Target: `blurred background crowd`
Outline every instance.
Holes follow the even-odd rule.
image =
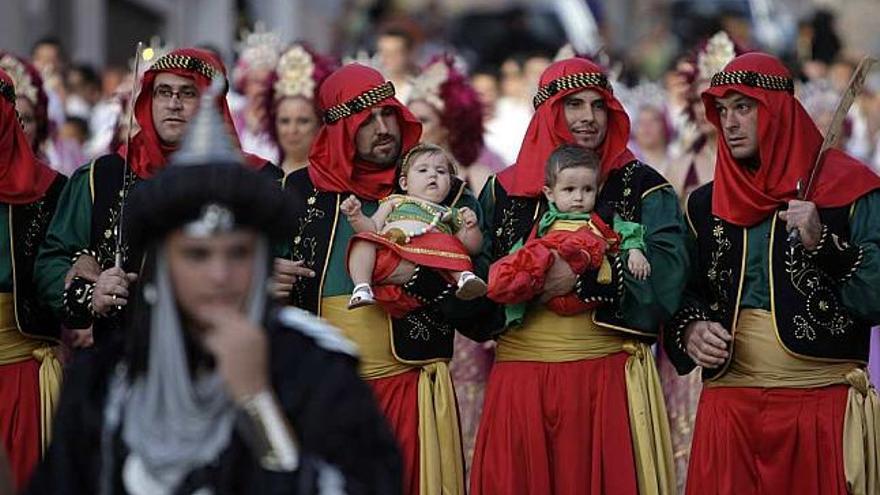
[[[447,0],[203,1],[122,0],[32,1],[6,0],[0,38],[4,67],[21,74],[29,71],[10,62],[15,56],[33,63],[32,90],[24,92],[19,112],[35,146],[53,166],[67,175],[84,162],[116,148],[126,124],[121,117],[130,92],[135,41],[147,42],[153,59],[175,47],[196,45],[213,49],[226,61],[232,84],[231,101],[244,148],[279,163],[293,152],[281,149],[276,111],[266,104],[282,56],[293,41],[304,41],[308,55],[317,55],[323,76],[344,61],[355,59],[380,67],[405,99],[415,76],[440,54],[452,54],[455,68],[468,79],[481,101],[483,126],[469,129],[483,134],[480,162],[493,171],[514,162],[532,110],[531,101],[541,72],[563,48],[593,56],[611,69],[618,97],[624,101],[633,121],[632,146],[642,158],[662,172],[683,192],[711,177],[714,141],[702,117],[698,93],[713,70],[712,59],[724,60],[725,51],[767,50],[783,57],[799,77],[798,94],[822,129],[830,119],[838,97],[861,55],[880,52],[880,37],[870,25],[872,1],[829,2],[786,0],[557,0],[553,1]],[[840,146],[880,171],[880,73],[873,73],[849,115]],[[456,121],[455,115],[436,115],[444,126]],[[708,41],[719,30],[726,31],[729,39]]]

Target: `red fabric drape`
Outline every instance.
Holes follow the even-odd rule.
[[[638,489],[630,431],[625,378],[626,353],[618,353],[608,357],[560,363],[520,362],[499,362],[494,365],[489,378],[470,480],[470,495],[518,495],[541,494],[568,495],[637,495]]]
[[[720,387],[703,389],[696,420],[686,488],[689,495],[722,495],[755,494],[846,495],[842,440],[848,386],[839,385],[814,389]]]
[[[797,198],[796,185],[800,178],[806,184],[822,142],[822,135],[799,101],[786,91],[770,90],[738,84],[711,87],[702,94],[708,120],[719,130],[713,196],[713,214],[736,225],[750,226],[760,222],[789,201]],[[808,199],[821,207],[837,207],[849,204],[868,192],[880,188],[880,178],[861,162],[839,150],[833,149],[827,153]],[[740,93],[758,101],[758,131],[760,167],[754,173],[738,163],[725,143],[714,99],[725,96],[731,92]],[[766,75],[792,77],[779,59],[763,53],[754,52],[738,56],[725,67],[724,72],[751,71]]]
[[[19,123],[15,108],[15,103],[0,95],[0,202],[7,204],[27,204],[39,200],[51,185],[57,174],[54,170],[50,169],[48,165],[36,158]],[[13,88],[12,78],[5,72],[0,69],[0,82],[9,88]]]
[[[420,446],[419,435],[418,390],[419,371],[410,371],[392,377],[370,380],[366,381],[371,387],[381,410],[397,440],[403,461],[403,495],[419,495],[420,478],[419,473],[420,460],[419,455]]]
[[[140,131],[132,137],[127,157],[129,167],[141,178],[149,178],[164,167],[173,152],[177,150],[179,146],[171,146],[162,142],[155,129],[152,112],[153,85],[157,75],[161,73],[169,73],[192,79],[201,92],[210,87],[211,81],[203,74],[195,70],[179,69],[170,69],[158,70],[150,69],[145,72],[134,108],[135,115]],[[199,59],[221,73],[225,76],[226,72],[224,65],[214,54],[206,50],[191,48],[183,48],[172,51],[165,57],[184,56]],[[226,88],[217,97],[216,102],[223,118],[227,125],[235,146],[240,148],[232,117],[226,101]],[[246,163],[255,168],[265,166],[266,160],[251,154],[243,153]],[[126,147],[124,143],[115,153],[126,158]]]
[[[23,488],[40,458],[41,442],[39,368],[41,363],[31,359],[23,362],[0,366],[0,440],[8,455],[14,483],[17,489]]]
[[[376,200],[386,197],[394,191],[397,165],[378,165],[357,158],[355,140],[357,131],[370,115],[368,109],[329,124],[322,125],[310,149],[308,173],[313,183],[319,191],[343,193],[353,193],[362,198]],[[320,88],[318,100],[320,108],[325,112],[330,108],[348,101],[369,90],[384,84],[385,80],[378,71],[359,64],[349,64],[336,71],[325,79]],[[401,133],[401,156],[418,142],[421,135],[421,125],[417,118],[393,96],[378,103],[379,107],[392,107],[396,111]]]
[[[508,195],[524,197],[537,197],[541,195],[547,159],[555,148],[564,143],[573,143],[574,139],[565,120],[563,102],[566,96],[588,89],[598,92],[604,99],[608,113],[608,127],[605,139],[600,149],[602,180],[613,170],[621,167],[636,158],[627,147],[630,131],[630,121],[621,103],[606,89],[596,86],[591,86],[560,91],[539,105],[530,122],[517,159],[513,165],[499,174],[498,178]],[[600,66],[586,59],[580,58],[571,58],[551,64],[541,75],[540,86],[542,87],[563,76],[580,73],[605,73]]]

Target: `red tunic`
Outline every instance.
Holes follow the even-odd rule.
[[[848,385],[834,385],[829,387],[801,389],[790,388],[704,387],[699,403],[686,486],[687,494],[700,495],[766,494],[847,495],[843,457],[843,430],[848,390]]]
[[[478,435],[471,474],[470,491],[471,495],[521,495],[536,494],[575,495],[593,494],[637,495],[638,491],[630,428],[624,368],[629,354],[623,352],[600,358],[558,363],[514,361],[496,363],[492,369],[487,387],[483,414]]]
[[[8,456],[15,486],[22,489],[40,458],[41,439],[40,410],[39,362],[33,359],[0,366],[0,438]]]

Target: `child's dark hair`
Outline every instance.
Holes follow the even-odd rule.
[[[598,171],[600,164],[600,157],[595,151],[576,144],[562,144],[553,151],[548,159],[545,171],[545,185],[552,188],[556,182],[558,174],[563,170],[571,168],[582,167],[592,170]]]

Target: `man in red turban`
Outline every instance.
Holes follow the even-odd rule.
[[[346,270],[345,255],[353,230],[340,209],[340,202],[352,194],[360,200],[364,214],[373,215],[381,199],[395,192],[398,163],[401,155],[417,144],[422,130],[419,121],[395,97],[395,88],[374,69],[351,63],[328,76],[319,88],[318,100],[324,122],[311,148],[308,167],[287,175],[284,186],[300,197],[301,208],[291,245],[291,259],[300,260],[317,275],[296,280],[289,303],[323,316],[358,345],[361,356],[361,375],[372,387],[380,405],[399,442],[404,460],[404,493],[464,493],[464,469],[454,394],[447,364],[452,356],[453,333],[481,323],[471,316],[481,302],[463,302],[450,295],[455,292],[449,283],[435,271],[403,262],[389,281],[401,289],[402,295],[419,301],[422,306],[397,319],[389,316],[379,304],[348,311],[347,307],[353,284]],[[446,206],[468,207],[479,213],[479,204],[458,179],[453,179],[452,190],[443,202]]]
[[[582,58],[571,58],[551,64],[543,73],[534,100],[535,110],[516,163],[489,181],[481,196],[483,211],[491,213],[493,259],[501,258],[536,236],[538,223],[545,218],[551,225],[553,212],[542,193],[548,157],[561,143],[576,143],[600,155],[599,188],[595,210],[609,225],[615,217],[645,225],[646,254],[654,271],[647,280],[638,280],[623,268],[626,256],[609,254],[610,274],[588,269],[578,277],[556,252],[539,301],[528,307],[520,325],[484,325],[497,340],[496,361],[489,379],[471,476],[472,494],[516,493],[599,494],[671,493],[675,486],[667,418],[649,345],[657,336],[659,325],[676,310],[688,265],[684,246],[685,229],[674,190],[654,169],[636,160],[627,147],[630,123],[601,66]],[[564,317],[548,310],[539,302],[572,293],[595,308]]]
[[[22,489],[50,438],[49,426],[57,397],[62,370],[51,348],[60,341],[58,322],[37,296],[32,277],[36,249],[44,235],[65,179],[36,158],[16,112],[16,94],[12,78],[0,68],[0,447],[8,455],[16,488]]]
[[[863,369],[868,359],[870,325],[880,322],[880,179],[859,161],[834,148],[821,157],[820,168],[805,200],[799,196],[798,181],[807,182],[823,141],[821,133],[794,96],[792,76],[777,58],[758,52],[738,56],[712,78],[711,87],[702,94],[708,120],[719,130],[715,181],[692,192],[686,210],[692,233],[692,257],[697,263],[681,309],[667,327],[664,345],[680,374],[701,365],[704,384],[697,415],[687,483],[687,493],[820,493],[825,494],[878,493],[877,433],[880,405]],[[797,230],[801,241],[789,242],[789,232]]]
[[[134,114],[139,130],[132,137],[129,144],[82,167],[74,173],[59,199],[58,213],[53,219],[36,264],[35,275],[39,293],[61,317],[69,328],[88,328],[94,323],[94,340],[99,342],[118,326],[122,308],[127,304],[129,286],[135,279],[141,260],[122,245],[123,267],[114,267],[125,188],[129,189],[138,181],[148,179],[165,166],[171,154],[178,149],[190,121],[198,111],[202,92],[207,91],[214,77],[226,78],[223,63],[213,53],[200,49],[182,48],[157,59],[144,74],[140,91],[134,104]],[[216,97],[222,115],[237,146],[232,120],[225,98],[225,85]],[[250,166],[280,177],[280,173],[268,162],[251,154],[244,157]],[[92,337],[86,330],[76,334],[88,344]]]

